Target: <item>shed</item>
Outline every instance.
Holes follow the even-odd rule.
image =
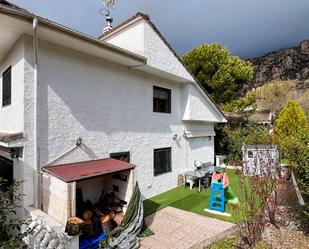
[[[271,174],[274,175],[275,171],[275,167],[279,164],[279,153],[277,145],[261,144],[254,144],[250,145],[244,145],[242,149],[243,155],[244,171],[246,175],[258,175],[263,176]]]
[[[96,203],[99,199],[103,191],[108,192],[106,193],[114,192],[116,197],[126,202],[129,202],[134,189],[136,180],[135,171],[135,165],[131,164],[127,162],[110,158],[97,160],[49,166],[42,167],[43,210],[44,212],[53,217],[63,224],[72,216],[76,216],[78,208],[77,197],[77,192],[82,192],[83,200],[89,200],[93,203]]]

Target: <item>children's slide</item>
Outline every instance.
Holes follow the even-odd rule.
[[[225,199],[227,203],[232,204],[238,204],[239,200],[237,196],[234,193],[231,187],[232,186],[229,186],[225,188]]]

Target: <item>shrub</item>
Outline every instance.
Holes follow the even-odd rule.
[[[21,208],[21,203],[20,203],[22,196],[18,191],[20,184],[19,182],[15,182],[14,181],[12,185],[8,185],[6,181],[0,178],[0,249],[13,249],[18,248],[22,238],[25,235],[21,233],[21,226],[26,223],[24,220],[18,217],[16,212],[18,208]]]
[[[242,161],[242,146],[245,144],[264,144],[269,142],[271,138],[269,134],[268,129],[260,125],[252,123],[248,123],[240,127],[233,129],[228,125],[225,125],[223,129],[223,135],[224,139],[220,142],[222,142],[221,146],[225,146],[226,148],[228,162],[234,164],[240,164]]]
[[[296,101],[290,100],[292,101],[289,101],[285,108],[280,112],[277,119],[276,120],[275,125],[275,129],[276,133],[279,137],[286,138],[295,134],[302,130],[303,128],[307,126],[307,122],[306,117],[298,103]]]
[[[286,153],[285,154],[290,166],[294,169],[298,180],[300,184],[301,189],[307,193],[309,193],[309,128],[307,127],[301,131],[288,139],[288,141],[285,146]]]

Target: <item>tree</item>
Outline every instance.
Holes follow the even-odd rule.
[[[243,85],[252,79],[253,71],[251,63],[247,61],[243,61],[238,57],[231,56],[226,48],[222,47],[219,43],[213,43],[212,45],[204,44],[195,48],[183,56],[183,60],[185,64],[192,73],[203,86],[213,97],[217,103],[226,103],[236,98]]]
[[[279,138],[287,138],[296,134],[300,131],[305,127],[307,126],[307,122],[306,117],[304,113],[299,105],[296,101],[292,100],[290,100],[287,105],[279,114],[277,120],[276,118],[275,127],[275,131]]]
[[[255,94],[251,94],[247,96],[239,99],[233,100],[230,102],[222,105],[221,107],[224,111],[231,112],[238,114],[239,114],[244,118],[242,119],[248,120],[248,119],[255,111],[257,105],[256,104],[256,96]]]
[[[260,125],[252,123],[248,123],[237,128],[231,128],[228,124],[224,126],[221,137],[223,137],[218,145],[222,151],[225,149],[227,154],[227,159],[230,164],[234,164],[241,165],[242,163],[242,146],[245,144],[264,144],[269,142],[271,138],[269,134],[268,129]]]

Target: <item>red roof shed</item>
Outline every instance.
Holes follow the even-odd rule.
[[[91,161],[79,162],[64,164],[51,166],[46,166],[42,168],[43,171],[51,174],[65,182],[71,182],[85,179],[106,174],[112,173],[125,170],[130,170],[135,168],[136,166],[127,162],[122,161],[110,158],[105,159],[95,160]]]

